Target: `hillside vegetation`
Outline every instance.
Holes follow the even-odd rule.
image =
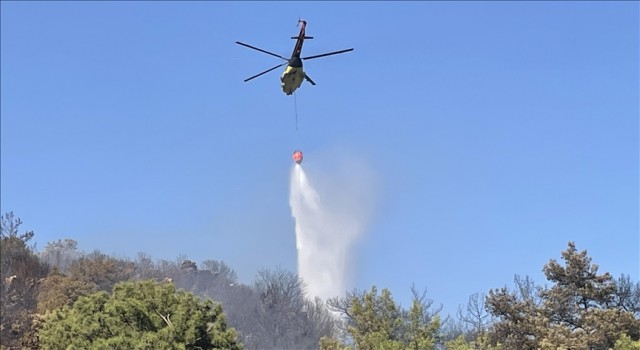
[[[66,239],[50,242],[39,252],[31,243],[35,233],[20,231],[22,222],[11,213],[3,214],[0,236],[0,270],[2,289],[0,304],[0,345],[2,349],[345,349],[449,349],[453,350],[482,349],[610,349],[621,350],[640,349],[640,284],[623,275],[617,278],[599,270],[585,250],[579,251],[574,242],[569,242],[559,261],[552,258],[542,267],[549,286],[542,287],[529,278],[515,275],[513,288],[500,288],[472,295],[455,317],[443,316],[425,292],[412,287],[413,299],[408,309],[396,302],[389,290],[375,286],[365,290],[352,290],[342,297],[325,300],[305,298],[304,283],[295,273],[278,268],[259,271],[252,285],[240,283],[234,270],[222,261],[211,259],[198,263],[180,256],[174,261],[156,260],[142,253],[131,259],[118,258],[96,251],[88,253],[79,251],[76,240]]]

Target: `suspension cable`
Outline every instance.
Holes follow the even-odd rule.
[[[298,128],[298,114],[297,103],[296,92],[293,93],[294,97],[294,104],[295,122],[295,129],[297,132]]]

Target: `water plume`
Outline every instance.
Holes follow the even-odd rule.
[[[307,285],[307,298],[319,297],[325,300],[330,297],[343,296],[351,281],[353,268],[351,248],[356,240],[364,231],[371,215],[373,200],[373,184],[371,172],[360,164],[349,161],[330,166],[331,172],[314,171],[312,180],[308,177],[302,165],[296,164],[291,170],[290,205],[295,222],[296,244],[298,256],[298,274]]]

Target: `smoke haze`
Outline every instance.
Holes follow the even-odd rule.
[[[295,165],[291,170],[290,205],[295,222],[296,244],[298,256],[298,274],[306,284],[307,297],[319,297],[325,300],[330,297],[342,296],[350,286],[352,275],[351,247],[363,233],[371,217],[373,206],[373,181],[372,172],[361,164],[348,160],[338,160],[338,164],[330,164],[331,172],[322,172],[311,167],[309,177],[302,165]]]

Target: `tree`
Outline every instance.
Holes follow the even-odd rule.
[[[294,273],[278,268],[274,270],[260,270],[254,284],[255,297],[250,319],[244,321],[242,327],[247,348],[264,349],[316,349],[322,336],[331,336],[334,328],[331,317],[320,301],[312,302],[306,299],[304,293],[305,286],[302,280]]]
[[[633,313],[636,318],[640,318],[640,282],[633,283],[628,275],[622,275],[616,282],[616,292],[613,299],[613,306],[624,310]]]
[[[229,283],[237,283],[238,281],[237,273],[230,267],[222,261],[210,259],[206,259],[203,263],[204,270],[210,271],[214,275],[218,277],[222,277],[222,279]]]
[[[18,347],[23,344],[28,345],[32,343],[31,325],[35,315],[37,290],[37,281],[47,274],[47,266],[40,263],[35,253],[35,246],[31,246],[27,243],[35,236],[32,230],[20,234],[21,219],[14,217],[14,213],[10,212],[2,216],[0,223],[0,281],[2,288],[0,295],[0,344],[9,347]]]
[[[378,348],[393,349],[398,349],[402,348],[401,336],[402,326],[402,313],[400,309],[393,300],[390,291],[384,288],[379,296],[377,289],[374,285],[369,292],[364,294],[364,298],[353,298],[351,301],[350,311],[352,316],[353,324],[347,328],[358,349],[374,349]]]
[[[502,344],[504,349],[525,350],[539,348],[540,337],[539,335],[547,325],[547,321],[541,311],[531,297],[510,291],[506,288],[502,288],[498,290],[490,290],[486,300],[487,310],[498,320],[490,327],[490,334],[493,344]]]
[[[40,261],[48,265],[52,268],[56,268],[61,273],[66,273],[72,262],[79,258],[82,254],[77,248],[77,241],[70,239],[59,240],[53,242],[49,242],[45,248],[44,251],[38,254]]]
[[[320,346],[320,350],[350,350],[351,348],[345,345],[339,340],[334,337],[321,337],[319,345]]]
[[[640,350],[640,340],[633,341],[628,335],[624,334],[622,334],[620,338],[616,341],[615,345],[612,350]]]
[[[253,285],[246,285],[239,282],[236,272],[223,261],[210,259],[197,264],[185,255],[180,255],[173,261],[161,260],[155,264],[147,254],[139,253],[135,261],[135,272],[131,275],[135,279],[153,279],[172,284],[176,287],[189,291],[202,298],[210,298],[224,305],[226,318],[229,325],[235,328],[247,349],[283,348],[300,349],[310,349],[317,348],[319,340],[322,336],[331,336],[335,331],[336,321],[325,307],[323,302],[318,300],[310,301],[304,297],[304,284],[296,274],[281,269],[260,271]]]
[[[159,284],[149,280],[138,282],[122,282],[115,285],[111,296],[103,291],[81,297],[71,306],[66,306],[48,313],[44,318],[39,334],[41,347],[48,349],[150,349],[241,349],[241,345],[236,339],[235,329],[228,329],[220,305],[209,300],[202,302],[192,294],[184,291],[177,292],[171,284]]]
[[[71,305],[81,296],[89,295],[99,290],[95,283],[86,281],[63,275],[55,268],[47,277],[40,280],[38,291],[37,304],[37,310],[39,314],[44,314],[48,311],[56,309],[66,305]]]
[[[493,346],[491,344],[487,334],[477,336],[473,341],[467,342],[464,335],[461,335],[456,338],[445,343],[445,348],[448,350],[501,350],[503,346],[499,345]]]
[[[449,317],[445,322],[442,322],[440,337],[441,341],[446,342],[454,340],[462,336],[462,338],[467,340],[471,340],[473,336],[469,330],[469,327],[463,321],[458,318],[454,319]]]
[[[335,337],[338,333],[338,322],[334,315],[330,313],[325,302],[317,296],[313,301],[309,300],[306,301],[304,310],[306,315],[307,320],[304,333],[308,335],[309,341],[309,347],[315,349],[322,340],[323,338],[328,339],[331,337]]]
[[[405,333],[405,342],[407,342],[407,349],[421,350],[422,349],[433,349],[438,338],[441,324],[439,314],[441,307],[435,311],[430,311],[433,301],[426,297],[426,289],[420,294],[413,285],[411,289],[413,296],[412,301],[412,305],[405,317],[408,328]]]
[[[69,276],[75,279],[89,283],[93,283],[97,286],[98,290],[105,291],[110,291],[117,282],[129,280],[135,269],[135,264],[124,260],[114,258],[98,251],[95,251],[72,262],[68,269]]]
[[[545,342],[558,346],[585,348],[606,348],[613,347],[621,334],[626,332],[636,340],[640,335],[640,323],[634,318],[632,314],[620,308],[613,307],[617,289],[615,282],[609,273],[598,274],[598,265],[592,264],[586,250],[578,252],[574,243],[570,242],[567,249],[561,253],[565,266],[552,259],[545,265],[543,270],[548,280],[554,283],[552,287],[540,293],[544,300],[543,309],[551,324]]]
[[[405,310],[399,305],[395,303],[389,290],[384,288],[380,294],[374,285],[369,292],[352,291],[344,298],[334,298],[329,300],[329,305],[332,311],[342,314],[346,319],[346,332],[353,342],[356,349],[434,349],[439,337],[441,322],[438,314],[440,310],[431,310],[432,301],[426,298],[426,292],[419,293],[412,287],[413,298],[412,305],[409,310]],[[334,339],[324,339],[321,344],[323,349],[331,349],[345,345]]]
[[[562,252],[563,265],[552,258],[543,268],[546,277],[553,285],[549,288],[535,287],[531,281],[516,279],[517,291],[511,292],[505,288],[490,291],[486,301],[487,309],[497,320],[490,328],[492,342],[502,344],[504,349],[608,349],[614,347],[617,340],[624,334],[637,341],[640,337],[640,320],[638,320],[636,294],[639,288],[626,279],[622,279],[616,284],[609,273],[598,273],[598,265],[592,264],[586,250],[578,252],[573,242],[569,242],[566,250]]]
[[[447,350],[474,350],[474,346],[466,341],[466,340],[464,335],[459,335],[459,336],[445,343],[445,346]]]
[[[238,283],[236,272],[223,262],[216,260],[205,260],[203,264],[204,269],[198,269],[196,263],[189,260],[184,260],[181,264],[181,270],[173,278],[177,285],[189,290],[198,295],[207,296],[219,301],[226,299],[234,284]]]
[[[474,293],[469,298],[465,309],[458,309],[458,319],[462,321],[470,331],[472,338],[484,334],[488,326],[490,319],[490,315],[487,311],[485,305],[485,294]]]

